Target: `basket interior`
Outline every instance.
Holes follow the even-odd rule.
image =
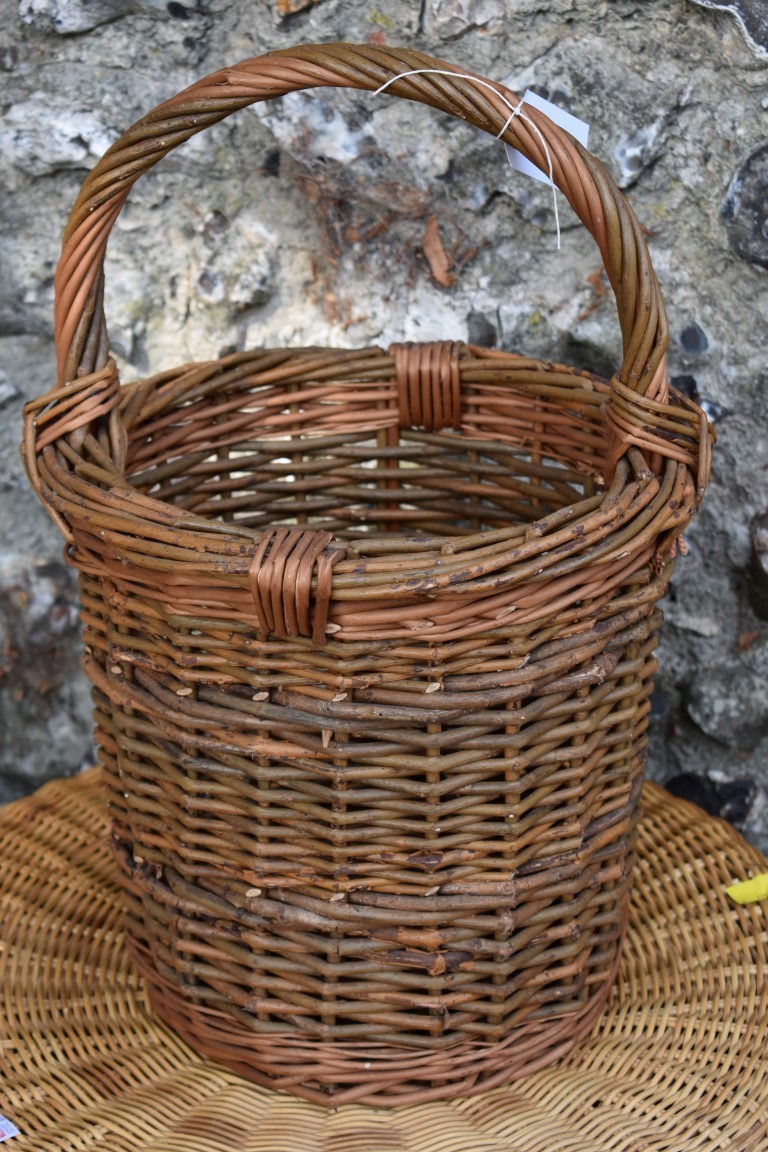
[[[394,381],[348,377],[341,370],[335,379],[285,380],[274,386],[259,365],[232,380],[227,360],[202,387],[196,375],[161,384],[130,421],[127,477],[141,492],[200,515],[258,529],[280,525],[310,525],[330,531],[340,538],[401,535],[460,536],[535,521],[598,492],[606,450],[601,411],[606,385],[592,376],[559,369],[560,381],[552,384],[556,366],[535,365],[521,374],[519,357],[506,357],[514,374],[496,366],[492,379],[462,384],[463,427],[435,432],[399,428]]]

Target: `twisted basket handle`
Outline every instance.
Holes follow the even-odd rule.
[[[469,74],[421,52],[403,48],[326,44],[301,46],[249,60],[206,77],[164,103],[137,122],[107,152],[85,180],[68,222],[56,278],[55,329],[60,385],[102,371],[109,361],[108,339],[103,307],[103,264],[109,233],[135,180],[178,144],[246,105],[299,90],[328,86],[376,90],[386,83],[392,95],[418,101],[455,115],[496,137],[510,118],[509,103],[518,100],[501,85]],[[663,302],[639,222],[611,177],[594,157],[538,110],[526,106],[525,119],[514,117],[500,136],[547,172],[550,162],[555,182],[597,242],[615,296],[623,341],[623,363],[615,377],[608,415],[618,439],[617,456],[630,443],[658,452],[658,431],[648,430],[648,415],[658,430],[652,413],[668,402],[665,360],[668,332]],[[440,71],[403,76],[426,69]]]
[[[315,528],[274,528],[260,534],[234,525],[216,525],[135,491],[123,476],[128,434],[121,405],[118,371],[110,353],[103,307],[104,258],[110,231],[135,180],[179,143],[244,106],[290,92],[321,86],[383,90],[448,112],[513,145],[543,170],[548,170],[598,244],[616,300],[623,341],[623,360],[605,404],[605,420],[613,439],[605,479],[630,446],[639,446],[652,472],[674,475],[681,494],[672,519],[686,520],[696,501],[687,468],[697,472],[699,498],[707,481],[713,434],[703,413],[691,402],[668,391],[665,357],[668,335],[663,303],[640,225],[610,176],[588,152],[535,108],[510,116],[516,98],[503,87],[412,50],[335,44],[297,47],[248,61],[205,78],[143,117],[114,144],[87,177],[71,214],[56,275],[55,333],[59,364],[58,385],[26,406],[23,455],[31,481],[70,544],[72,563],[96,574],[117,572],[197,611],[204,592],[215,590],[216,603],[257,616],[261,631],[277,636],[311,636],[316,644],[344,626],[329,620],[336,565],[345,584],[345,547]],[[454,347],[393,347],[390,352],[402,386],[400,421],[457,425],[459,369]],[[190,551],[205,561],[205,585],[187,571]],[[431,399],[433,361],[448,387]],[[446,568],[429,586],[447,587],[454,577]],[[131,531],[138,535],[142,547],[130,549]],[[100,538],[111,533],[109,547],[102,553]],[[243,575],[252,595],[243,602]],[[631,471],[643,458],[635,452]],[[158,550],[143,547],[150,537]]]

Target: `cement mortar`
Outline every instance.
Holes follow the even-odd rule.
[[[50,774],[74,772],[90,754],[88,691],[77,669],[73,581],[61,565],[61,540],[29,489],[18,458],[21,404],[52,385],[52,281],[62,228],[85,172],[111,140],[154,104],[216,67],[294,43],[340,39],[415,46],[518,87],[535,86],[591,124],[590,148],[613,170],[644,223],[669,312],[671,374],[705,403],[720,432],[712,484],[675,575],[659,657],[649,772],[661,780],[684,771],[757,781],[756,795],[742,827],[768,850],[768,658],[768,626],[749,606],[750,523],[768,508],[768,389],[764,320],[768,307],[763,204],[768,69],[760,45],[746,37],[732,9],[677,0],[552,0],[390,0],[386,6],[355,0],[194,0],[166,4],[148,0],[0,0],[0,640],[1,797],[8,799]],[[466,338],[612,373],[620,355],[619,333],[594,244],[560,198],[562,247],[558,252],[550,190],[510,171],[499,146],[457,121],[387,97],[322,90],[243,112],[186,144],[137,186],[111,240],[107,273],[109,326],[125,379],[256,343],[353,346],[396,339]],[[435,282],[424,254],[424,230],[433,213],[456,280],[448,289]]]

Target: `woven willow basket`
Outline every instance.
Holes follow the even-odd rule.
[[[67,537],[69,558],[81,574],[85,650],[133,961],[146,980],[155,1010],[197,1048],[256,1081],[326,1104],[411,1102],[478,1092],[551,1062],[589,1032],[608,994],[624,932],[659,612],[678,538],[707,482],[713,434],[699,408],[667,388],[665,312],[640,226],[612,180],[592,156],[533,108],[506,125],[512,93],[415,51],[324,44],[282,51],[215,73],[154,110],[114,145],[87,178],[68,224],[57,280],[58,386],[26,409],[25,459],[35,487]],[[120,388],[102,309],[103,262],[108,235],[134,181],[176,145],[244,105],[315,85],[373,89],[391,82],[386,92],[445,110],[512,144],[553,176],[599,247],[617,301],[625,358],[614,379],[459,343],[345,350],[259,350],[193,364]]]

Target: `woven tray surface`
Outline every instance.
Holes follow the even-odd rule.
[[[512,1085],[468,1099],[386,1109],[350,1105],[331,1111],[248,1082],[197,1055],[148,1013],[143,988],[129,965],[121,933],[118,897],[106,848],[107,823],[97,774],[93,771],[72,781],[56,781],[0,812],[3,855],[0,1038],[3,1111],[22,1132],[8,1147],[45,1152],[506,1152],[759,1152],[768,1148],[768,1081],[764,1043],[768,1034],[768,933],[763,905],[733,906],[723,892],[725,884],[768,868],[765,859],[726,825],[646,784],[629,931],[617,985],[590,1042],[571,1057]]]

